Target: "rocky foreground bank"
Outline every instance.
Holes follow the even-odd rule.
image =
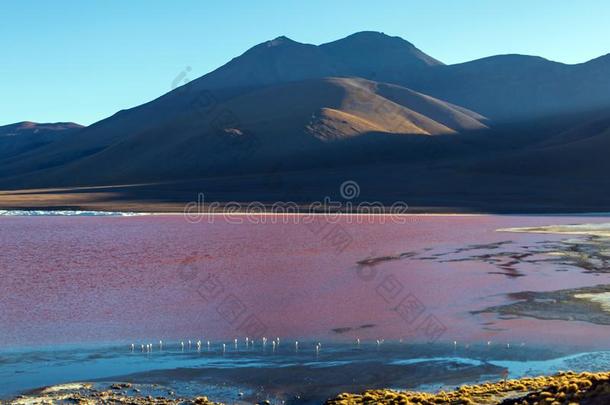
[[[488,405],[496,404],[501,405],[610,405],[610,372],[598,373],[585,373],[563,372],[553,376],[546,376],[462,386],[453,391],[433,393],[385,390],[371,390],[358,394],[343,393],[332,399],[326,401],[326,405],[389,404],[398,404],[402,405],[415,404],[425,405],[432,404],[469,405],[475,404]],[[138,405],[151,404],[180,405],[221,405],[203,396],[192,398],[182,398],[174,395],[166,396],[155,396],[147,395],[129,383],[120,383],[103,386],[86,383],[74,383],[45,388],[29,395],[22,395],[8,403],[14,405],[71,404],[127,404]],[[269,404],[268,400],[258,404]]]
[[[573,405],[577,404],[588,405],[605,405],[610,404],[610,372],[600,373],[582,373],[565,372],[552,376],[534,377],[468,386],[464,385],[454,391],[434,393],[410,392],[404,392],[389,390],[370,390],[360,394],[352,394],[344,393],[326,402],[326,405],[379,404],[420,404],[424,405],[433,404],[468,405],[475,404],[490,405],[494,404],[509,405]]]
[[[105,385],[86,383],[71,383],[48,387],[28,395],[22,395],[9,402],[10,405],[77,404],[85,405],[106,404],[119,404],[142,405],[148,404],[163,405],[223,405],[212,401],[204,396],[189,399],[178,397],[174,395],[166,396],[154,396],[129,383],[117,383]]]

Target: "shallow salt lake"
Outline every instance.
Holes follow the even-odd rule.
[[[331,221],[318,217],[311,223],[265,216],[242,218],[241,223],[218,216],[193,223],[179,215],[156,216],[0,216],[0,289],[0,374],[9,388],[0,389],[4,396],[43,385],[137,374],[154,376],[161,382],[173,381],[175,392],[200,384],[217,385],[221,396],[230,385],[246,390],[261,384],[241,365],[271,364],[274,370],[294,367],[293,384],[275,375],[272,392],[297,392],[323,368],[339,392],[350,384],[341,382],[343,373],[356,379],[358,362],[384,358],[375,386],[412,387],[444,384],[452,374],[433,372],[435,363],[450,364],[457,356],[476,371],[467,376],[497,378],[503,366],[518,376],[530,369],[551,372],[569,356],[610,349],[610,327],[601,320],[547,312],[491,310],[520,300],[514,295],[526,292],[545,293],[610,284],[603,252],[607,248],[599,236],[547,233],[504,232],[499,229],[575,224],[601,224],[610,222],[610,216],[404,216],[399,223],[380,216],[363,220],[340,216]],[[218,353],[222,341],[231,348],[235,337],[241,342],[248,336],[252,339],[281,337],[276,358],[252,348],[238,355]],[[186,353],[179,350],[178,341],[211,341],[217,351]],[[174,342],[165,352],[138,353],[141,344],[160,342]],[[302,352],[289,354],[296,339],[302,342]],[[208,382],[205,370],[238,370],[215,374]],[[317,360],[313,342],[325,342]],[[544,297],[531,302],[552,304],[555,297]],[[353,348],[358,338],[367,350]],[[374,383],[360,379],[361,390]],[[606,367],[606,355],[595,357]],[[332,388],[316,389],[323,396]],[[137,346],[133,354],[127,348],[133,343]]]
[[[151,351],[132,350],[129,346],[104,345],[86,346],[73,345],[61,347],[5,351],[0,357],[0,379],[4,382],[0,391],[0,400],[38,387],[85,380],[93,383],[129,382],[140,390],[139,395],[195,397],[204,394],[214,400],[226,403],[269,401],[273,403],[320,403],[342,391],[358,392],[366,389],[387,387],[401,389],[432,391],[452,389],[463,383],[474,383],[498,380],[507,369],[509,378],[538,375],[569,369],[577,371],[607,370],[610,360],[610,351],[571,354],[553,349],[530,346],[522,346],[510,349],[498,343],[477,345],[429,344],[410,344],[405,342],[351,343],[323,342],[316,351],[316,341],[301,341],[298,351],[292,342],[280,344],[274,348],[259,341],[246,346],[245,341],[239,341],[237,347],[227,341],[224,351],[220,342],[213,342],[210,348],[182,347],[179,342],[165,342],[163,346],[154,345]]]

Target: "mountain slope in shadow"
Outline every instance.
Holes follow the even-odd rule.
[[[66,139],[66,136],[71,135],[85,127],[78,124],[70,122],[50,123],[38,123],[27,121],[14,124],[0,126],[0,159],[10,157],[16,157],[52,143],[61,141]]]
[[[429,70],[418,76],[405,79],[402,83],[417,90],[474,110],[491,118],[498,122],[505,122],[536,118],[567,113],[584,112],[610,106],[610,54],[582,64],[569,65],[551,61],[539,57],[520,55],[500,55],[454,65],[437,67]]]
[[[413,136],[455,135],[462,131],[481,131],[487,129],[487,120],[479,114],[399,86],[354,78],[327,78],[293,82],[251,90],[220,102],[213,109],[199,108],[194,104],[160,126],[132,132],[91,155],[66,164],[20,176],[19,181],[35,186],[48,184],[61,185],[91,185],[129,183],[147,181],[168,181],[187,178],[197,178],[216,173],[244,171],[294,159],[293,166],[311,167],[316,161],[307,162],[308,157],[346,148],[330,157],[339,165],[343,160],[353,162],[350,143],[329,148],[327,144],[362,138],[358,147],[370,146],[374,149],[377,140],[407,136],[401,142],[406,145]]]
[[[540,142],[518,151],[493,159],[483,159],[472,167],[475,172],[490,174],[511,174],[525,177],[534,176],[558,180],[572,178],[582,180],[582,184],[607,178],[607,174],[610,169],[607,153],[610,148],[610,111],[600,114],[595,118],[586,120],[546,138]]]

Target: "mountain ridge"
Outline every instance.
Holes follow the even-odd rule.
[[[266,162],[281,162],[283,156],[297,155],[308,156],[319,154],[325,143],[353,139],[364,135],[374,143],[375,134],[423,136],[454,135],[464,130],[483,130],[487,128],[487,120],[478,114],[399,86],[352,78],[324,78],[278,84],[247,92],[219,103],[215,108],[239,117],[238,121],[217,121],[218,116],[190,109],[160,127],[145,129],[117,139],[89,156],[78,153],[79,159],[68,161],[57,168],[46,167],[44,172],[30,176],[30,183],[39,186],[45,182],[60,185],[94,185],[98,181],[127,183],[129,179],[141,181],[166,181],[178,178],[202,176],[241,165],[245,171],[257,162],[270,166]],[[256,142],[256,153],[248,153],[252,142]],[[237,156],[242,156],[238,163],[233,160]],[[13,173],[22,173],[20,169],[13,169]],[[352,158],[344,155],[339,161]],[[165,162],[163,167],[158,165],[159,161]]]
[[[357,174],[381,196],[409,191],[419,203],[456,202],[463,193],[469,194],[465,204],[500,204],[503,193],[510,188],[509,196],[532,193],[543,201],[538,189],[562,196],[568,192],[552,186],[553,173],[577,181],[572,172],[597,181],[607,168],[602,150],[610,144],[606,121],[610,116],[610,54],[584,63],[569,65],[534,56],[513,54],[499,55],[447,66],[407,41],[376,32],[363,32],[320,45],[303,44],[282,36],[257,45],[217,69],[144,104],[118,112],[85,128],[69,128],[60,136],[47,138],[43,143],[28,135],[29,143],[19,145],[0,139],[0,185],[6,189],[88,186],[110,186],[120,184],[179,184],[185,190],[209,178],[241,179],[299,171],[331,176]],[[267,195],[263,185],[248,183],[249,198],[254,199]],[[584,195],[605,197],[591,184]],[[382,167],[391,167],[393,171],[390,177]],[[306,176],[294,181],[308,183]],[[570,195],[571,205],[578,196]],[[310,184],[312,192],[321,190]]]

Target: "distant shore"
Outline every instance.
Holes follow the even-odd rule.
[[[610,217],[610,212],[573,212],[563,213],[559,212],[537,213],[524,212],[492,213],[483,212],[479,213],[447,212],[429,212],[416,209],[403,214],[381,213],[346,212],[309,212],[305,209],[295,212],[278,212],[271,210],[263,212],[233,211],[222,212],[222,210],[208,211],[203,210],[195,214],[202,217],[230,217],[249,216],[253,217],[260,216],[296,216],[300,217],[347,216],[374,217],[393,216],[414,217],[478,217],[494,215],[513,216],[522,216],[559,217],[563,216],[578,217]],[[85,205],[67,208],[63,206],[55,207],[0,207],[0,217],[5,216],[119,216],[127,217],[148,216],[185,216],[185,210],[179,211],[177,206],[176,210],[160,211],[131,211],[119,210],[102,207],[90,207]],[[497,230],[505,232],[524,232],[517,229],[508,228]],[[540,232],[544,233],[555,233],[553,232]]]
[[[198,204],[198,192],[193,192],[172,194],[154,191],[152,196],[147,193],[130,194],[122,186],[111,187],[16,190],[0,191],[0,210],[15,210],[74,211],[125,212],[148,214],[184,214],[190,205]],[[274,204],[288,203],[288,198],[260,201],[241,196],[240,198],[209,201],[202,205],[197,206],[196,211],[200,214],[211,215],[229,212],[233,215],[246,214],[254,214],[246,208],[253,203],[261,214],[275,214]],[[473,215],[486,213],[453,207],[408,206],[404,211],[405,215],[415,214],[438,215]],[[324,213],[322,206],[312,207],[312,202],[297,201],[291,204],[289,213],[294,214]],[[381,203],[375,210],[371,215],[393,214],[391,204]],[[345,207],[336,210],[332,210],[333,214],[350,214],[367,215],[367,213],[353,207],[346,212]]]
[[[364,214],[356,209],[355,205],[370,202],[377,203],[386,214],[396,202],[407,204],[404,214],[447,215],[506,214],[517,215],[610,215],[610,206],[602,201],[580,199],[578,203],[560,202],[548,202],[542,203],[531,200],[525,195],[518,199],[506,199],[492,195],[485,198],[471,196],[460,198],[450,195],[427,194],[425,189],[414,193],[381,189],[366,194],[364,186],[359,198],[347,199],[342,198],[335,184],[322,186],[304,193],[289,189],[277,191],[257,188],[253,184],[237,182],[233,177],[220,179],[184,182],[53,188],[0,190],[0,210],[70,210],[128,212],[154,214],[182,214],[189,205],[197,204],[202,213],[214,213],[233,203],[241,205],[242,209],[232,209],[235,214],[243,213],[245,207],[253,203],[263,212],[272,212],[273,204],[280,202],[294,204],[298,213],[310,213],[313,202],[323,202],[326,197],[342,204],[336,212],[346,212]],[[199,198],[205,191],[205,204],[200,204]],[[353,206],[346,210],[348,203]]]

